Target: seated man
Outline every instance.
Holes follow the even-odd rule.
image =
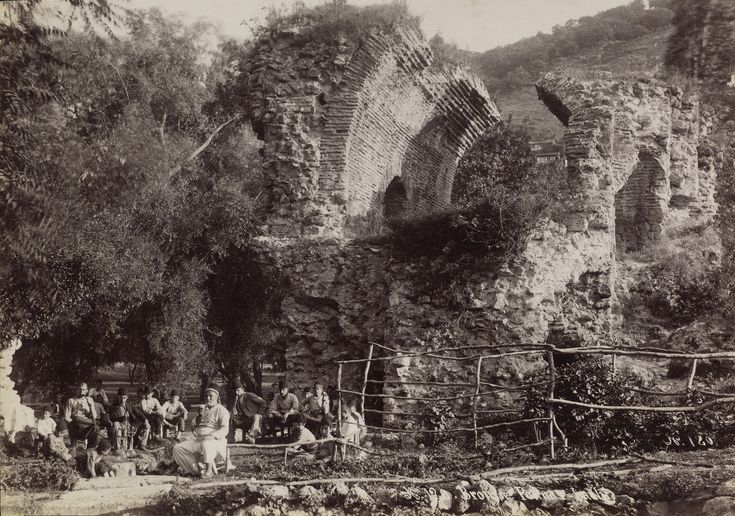
[[[128,406],[128,397],[126,389],[122,387],[118,389],[116,402],[110,407],[110,418],[113,430],[110,437],[113,450],[118,451],[124,451],[128,449],[129,440],[132,436],[131,427],[131,418],[130,409]]]
[[[103,387],[103,381],[100,379],[96,379],[94,387],[90,389],[88,395],[97,403],[101,404],[106,407],[110,404],[106,392]]]
[[[286,450],[287,456],[302,458],[308,460],[313,460],[318,448],[318,443],[315,443],[316,439],[312,432],[305,427],[305,419],[302,413],[294,416],[294,427],[296,434],[294,444]]]
[[[185,422],[188,416],[188,412],[184,405],[180,400],[178,391],[174,389],[170,394],[170,398],[162,405],[164,431],[170,428],[175,431],[174,439],[178,441],[180,440],[180,433],[184,431],[185,426]]]
[[[298,413],[299,408],[299,404],[298,400],[294,394],[289,392],[289,389],[284,380],[278,383],[279,391],[271,402],[268,408],[268,415],[270,424],[273,428],[284,427],[290,428],[294,423],[295,417]]]
[[[230,434],[230,439],[234,441],[235,430],[239,428],[243,431],[244,436],[244,441],[249,444],[254,444],[261,432],[262,416],[268,406],[267,402],[254,393],[246,392],[240,380],[236,380],[236,399],[232,411],[232,418]]]
[[[322,383],[316,382],[314,385],[314,394],[308,393],[306,398],[301,402],[301,412],[304,416],[306,421],[306,427],[315,435],[319,436],[319,438],[328,437],[332,422],[332,417],[329,411],[330,405],[330,401]]]
[[[173,458],[181,470],[189,474],[210,477],[216,473],[215,459],[219,456],[224,459],[227,451],[227,436],[229,432],[230,413],[220,404],[218,387],[212,383],[205,391],[205,405],[202,410],[196,427],[193,431],[194,439],[185,441],[175,445],[172,452]],[[203,462],[206,470],[202,474],[199,463]]]
[[[65,414],[64,418],[68,428],[72,449],[75,448],[77,441],[86,441],[90,439],[96,442],[97,430],[95,421],[96,415],[94,403],[88,395],[87,383],[81,383],[79,387],[79,396],[68,399],[65,409]]]
[[[140,449],[146,449],[150,430],[150,424],[143,409],[142,404],[144,397],[144,389],[137,389],[138,401],[130,407],[129,413],[130,433],[129,439],[132,438],[134,447]]]
[[[154,439],[162,439],[163,415],[162,407],[157,399],[153,397],[153,392],[146,386],[143,390],[143,398],[141,401],[141,407],[151,427]]]

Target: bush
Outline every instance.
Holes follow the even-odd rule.
[[[392,231],[391,240],[396,249],[420,255],[436,255],[442,252],[451,256],[468,253],[484,257],[495,263],[502,263],[519,256],[523,251],[533,230],[537,228],[549,204],[530,195],[496,203],[496,199],[487,199],[470,206],[452,208],[447,211],[425,215],[399,217],[388,219],[388,225]]]
[[[404,1],[395,1],[391,3],[362,7],[349,6],[344,0],[332,0],[331,2],[311,8],[306,6],[303,2],[296,2],[288,12],[282,8],[271,8],[268,12],[263,25],[254,29],[254,39],[265,36],[270,32],[295,31],[301,37],[308,40],[332,41],[340,37],[356,41],[368,35],[372,30],[400,25],[407,26],[420,32],[420,17],[412,14]]]
[[[23,491],[40,490],[49,491],[70,490],[79,478],[77,471],[70,463],[59,460],[35,460],[31,462],[12,460],[0,467],[0,484],[9,489],[15,489]]]
[[[649,251],[651,255],[656,257],[657,263],[647,271],[645,278],[639,288],[645,303],[655,315],[671,318],[677,323],[686,324],[701,316],[715,312],[719,305],[720,271],[718,260],[719,240],[713,230],[696,227],[684,229],[680,234],[667,235],[663,242]]]
[[[640,416],[634,412],[616,411],[608,411],[563,405],[555,405],[554,411],[558,424],[565,433],[570,445],[577,445],[598,452],[606,452],[624,451],[636,446],[640,436],[636,434],[636,429],[640,428]],[[601,405],[634,405],[637,395],[630,387],[641,383],[640,378],[628,372],[622,371],[615,375],[609,363],[599,359],[584,359],[558,367],[555,388],[555,398]],[[530,387],[526,393],[524,412],[526,417],[545,417],[549,408],[545,400],[548,394],[546,386]],[[533,382],[545,380],[545,376]]]

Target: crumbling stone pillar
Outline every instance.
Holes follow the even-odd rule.
[[[35,427],[35,418],[33,409],[22,405],[20,397],[16,392],[14,388],[14,383],[9,376],[12,370],[12,359],[14,354],[21,345],[21,341],[16,339],[0,351],[0,413],[5,419],[5,430],[10,433],[12,432],[11,439],[14,440],[14,434],[25,429],[26,426]]]
[[[538,95],[566,126],[565,142],[569,181],[575,193],[575,205],[566,222],[571,231],[585,231],[589,229],[614,230],[621,250],[637,249],[646,243],[657,240],[665,230],[668,222],[691,218],[699,222],[709,222],[716,210],[712,190],[713,174],[702,174],[698,168],[697,150],[702,126],[696,97],[686,95],[679,89],[654,80],[632,82],[620,81],[579,81],[549,72],[537,84]]]

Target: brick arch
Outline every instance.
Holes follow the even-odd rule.
[[[331,177],[341,190],[345,203],[345,233],[349,236],[359,236],[371,228],[380,227],[383,200],[382,195],[393,177],[400,176],[407,191],[408,211],[422,211],[439,208],[448,204],[455,170],[459,158],[486,129],[499,120],[499,114],[480,81],[460,69],[449,69],[432,66],[433,57],[431,51],[419,35],[411,31],[374,35],[357,51],[344,75],[345,86],[339,103],[330,108],[321,147],[323,151],[343,146],[339,154],[325,153],[328,157],[322,161],[322,178]],[[348,128],[344,139],[336,128]]]
[[[398,175],[403,179],[410,209],[430,209],[446,205],[450,196],[454,170],[460,157],[482,133],[499,120],[500,116],[481,81],[462,69],[434,65],[432,51],[416,31],[400,28],[373,33],[353,48],[341,43],[306,42],[291,34],[276,34],[256,44],[248,73],[248,107],[252,114],[251,122],[264,142],[263,151],[265,176],[268,180],[268,228],[272,235],[284,237],[361,236],[382,227],[383,196],[391,180]]]
[[[639,151],[637,161],[625,184],[615,195],[615,227],[616,247],[618,251],[637,251],[649,244],[660,240],[663,233],[663,225],[670,193],[667,187],[667,177],[665,165],[661,163],[661,158],[644,149]]]

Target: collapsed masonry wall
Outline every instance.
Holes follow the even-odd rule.
[[[4,429],[10,436],[10,440],[14,441],[16,433],[25,430],[27,426],[35,428],[36,422],[35,415],[33,409],[22,405],[20,397],[15,390],[15,383],[9,378],[12,371],[12,359],[15,352],[20,348],[21,344],[20,340],[13,340],[0,350],[0,415],[4,417]]]
[[[543,342],[547,337],[550,325],[561,317],[575,324],[567,330],[588,335],[606,335],[610,330],[608,322],[611,303],[608,270],[613,248],[605,235],[567,234],[563,227],[550,223],[532,238],[521,260],[499,270],[490,271],[481,267],[460,266],[444,255],[419,257],[405,254],[390,243],[377,244],[353,240],[324,239],[305,246],[263,238],[263,256],[291,278],[288,293],[282,304],[282,324],[288,329],[287,372],[294,384],[305,387],[318,378],[334,386],[337,359],[365,358],[370,341],[401,349],[429,349],[434,347]],[[440,362],[418,356],[385,365],[379,380],[404,381],[474,382],[474,363]],[[543,365],[538,359],[522,357],[484,363],[483,380],[502,384],[518,382],[531,371]],[[359,391],[365,364],[345,366],[343,381],[346,388]],[[422,387],[393,385],[381,392],[399,395],[426,393]],[[481,407],[504,402],[503,396],[483,399]],[[386,398],[384,410],[407,408]]]
[[[405,28],[392,31],[377,31],[355,47],[343,39],[335,44],[307,40],[294,33],[279,33],[258,41],[246,66],[249,87],[245,98],[255,132],[264,140],[264,165],[269,184],[269,208],[267,228],[276,237],[361,236],[375,232],[382,225],[384,193],[392,180],[399,176],[407,194],[407,212],[431,211],[448,205],[458,160],[477,138],[499,120],[499,114],[480,80],[461,69],[433,65],[432,51],[417,33]]]

